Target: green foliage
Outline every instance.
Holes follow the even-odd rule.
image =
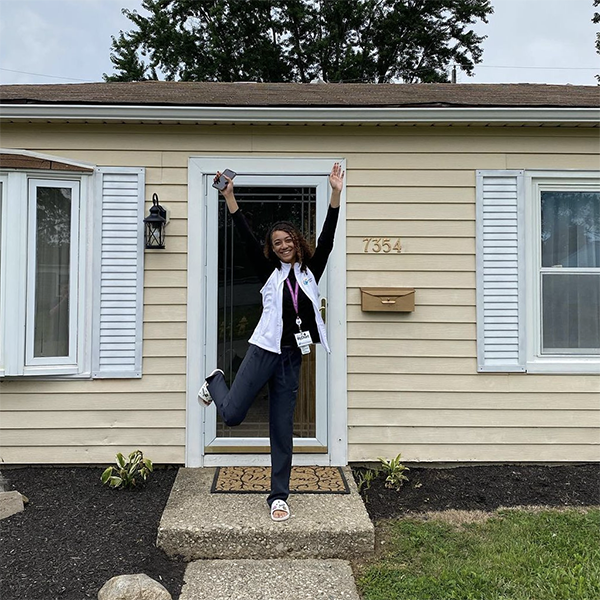
[[[142,0],[143,15],[134,10],[122,9],[135,28],[112,38],[111,60],[116,70],[114,75],[104,75],[105,81],[134,81],[157,78],[159,72],[166,80],[199,81],[309,82],[318,79],[327,82],[433,82],[448,81],[448,72],[453,62],[470,76],[482,56],[481,44],[486,36],[477,36],[471,26],[478,20],[485,22],[493,10],[490,0],[331,0],[317,2],[312,0]]]
[[[357,483],[358,491],[365,494],[365,500],[367,500],[367,493],[377,475],[377,472],[371,469],[367,469],[358,472],[357,479]]]
[[[116,489],[130,488],[147,481],[149,475],[153,470],[153,465],[151,461],[143,457],[142,451],[137,450],[129,454],[128,460],[120,452],[116,456],[116,463],[117,467],[110,466],[102,473],[101,478],[102,483]]]
[[[600,32],[597,32],[596,35],[595,47],[598,54],[600,54]],[[592,23],[599,24],[600,22],[600,13],[595,12],[592,19]],[[593,0],[593,7],[600,7],[600,0]],[[596,78],[600,84],[600,75],[596,75]]]
[[[534,511],[508,510],[502,511],[481,522],[448,524],[433,519],[423,520],[403,519],[394,521],[381,528],[382,545],[388,551],[359,569],[357,583],[365,600],[459,599],[465,600],[589,600],[600,598],[600,547],[597,542],[600,525],[600,508]]]
[[[380,469],[386,477],[386,481],[385,486],[399,491],[404,481],[409,480],[403,472],[410,469],[400,462],[401,454],[398,454],[395,458],[388,460],[381,458],[377,458],[380,462]]]

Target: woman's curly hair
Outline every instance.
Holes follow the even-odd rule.
[[[297,227],[293,223],[286,221],[279,221],[272,225],[266,235],[264,247],[264,254],[272,263],[276,268],[281,268],[281,262],[274,252],[272,244],[272,236],[275,231],[283,231],[289,234],[294,242],[297,254],[297,259],[301,266],[301,271],[305,272],[307,267],[305,262],[311,258],[313,253],[307,241]]]

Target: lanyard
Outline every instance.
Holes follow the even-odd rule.
[[[285,279],[290,292],[293,304],[295,310],[297,315],[299,314],[298,302],[299,286],[298,282],[295,280],[295,286],[293,289],[289,279]]]
[[[286,283],[289,289],[292,300],[293,305],[297,316],[296,323],[301,331],[301,324],[302,322],[299,316],[299,306],[298,299],[299,289],[299,285],[296,280],[294,289],[291,284],[289,279],[286,279]]]

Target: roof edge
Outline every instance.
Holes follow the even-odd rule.
[[[505,107],[383,108],[267,107],[225,107],[121,105],[65,105],[2,104],[0,108],[0,119],[13,121],[48,120],[92,122],[113,121],[140,122],[248,123],[259,124],[318,123],[471,123],[521,123],[532,122],[541,123],[600,124],[600,108],[521,107],[517,108]]]

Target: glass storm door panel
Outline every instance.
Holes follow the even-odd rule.
[[[208,295],[216,287],[215,300],[207,299],[207,356],[216,356],[216,366],[224,371],[227,382],[230,386],[249,347],[248,341],[261,316],[262,306],[260,291],[262,286],[246,251],[245,244],[236,230],[223,198],[209,195],[208,202],[208,244],[209,263],[215,260],[213,270],[209,269]],[[313,247],[325,214],[327,198],[325,185],[312,183],[316,180],[312,176],[309,181],[297,181],[304,176],[275,177],[271,176],[237,176],[235,190],[236,198],[247,219],[256,238],[262,243],[271,224],[285,219],[296,224]],[[294,420],[294,445],[296,451],[327,452],[327,355],[319,344],[303,360]],[[269,406],[267,385],[255,400],[242,424],[235,427],[226,426],[213,408],[205,423],[206,453],[268,453],[269,441]],[[327,270],[319,285],[322,298],[327,295]],[[216,315],[215,323],[210,315]]]
[[[260,291],[262,285],[257,276],[245,250],[245,244],[235,230],[232,220],[222,197],[219,202],[218,246],[219,250],[218,279],[218,326],[217,365],[224,370],[227,382],[230,386],[248,348],[248,340],[260,317],[262,305]],[[236,198],[258,240],[264,240],[271,223],[283,220],[293,221],[312,245],[315,241],[316,197],[314,188],[304,187],[236,187]],[[315,437],[315,370],[314,351],[303,362],[295,419],[294,436],[299,437]],[[261,391],[252,406],[243,424],[234,428],[226,426],[219,416],[217,422],[217,437],[269,437],[269,410],[267,385]]]

